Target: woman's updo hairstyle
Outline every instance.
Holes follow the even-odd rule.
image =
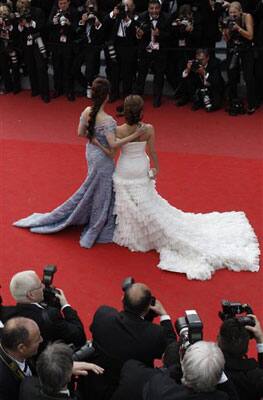
[[[124,113],[125,119],[128,125],[131,125],[138,124],[141,119],[144,102],[141,96],[137,95],[130,95],[125,98],[124,105]]]
[[[92,104],[93,102],[89,116],[89,122],[87,128],[87,135],[90,140],[94,135],[94,130],[96,118],[98,112],[102,104],[103,104],[110,92],[110,84],[108,80],[104,78],[100,77],[98,77],[93,81],[91,90],[92,92]]]

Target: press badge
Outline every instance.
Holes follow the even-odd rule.
[[[62,43],[66,43],[67,41],[67,36],[65,35],[61,35],[60,38],[60,42]]]
[[[28,35],[27,40],[27,46],[32,46],[33,44],[33,39],[32,35]]]
[[[186,42],[185,39],[180,39],[179,42],[179,47],[185,47],[186,46]]]

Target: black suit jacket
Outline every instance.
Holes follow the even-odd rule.
[[[110,398],[118,383],[120,372],[124,362],[130,359],[135,359],[144,363],[149,367],[153,366],[154,359],[161,357],[167,345],[172,341],[176,340],[176,335],[170,320],[161,322],[161,326],[152,323],[139,317],[138,315],[125,311],[119,312],[114,308],[106,306],[101,306],[95,313],[90,329],[93,337],[93,344],[96,350],[93,361],[106,369],[102,376],[96,376],[90,375],[91,385],[94,390],[91,395],[95,399],[105,399]]]
[[[149,44],[151,40],[151,27],[152,25],[150,17],[148,11],[145,12],[141,14],[140,14],[138,18],[137,23],[138,26],[142,26],[143,24],[143,28],[144,34],[141,39],[138,40],[139,49],[142,50],[146,49],[146,48]],[[159,29],[160,33],[156,40],[159,44],[160,45],[160,49],[159,51],[168,47],[169,29],[169,21],[168,17],[165,13],[161,12],[158,19],[156,26]]]
[[[201,392],[197,393],[193,391],[185,386],[176,384],[174,380],[165,374],[156,374],[145,386],[143,392],[143,399],[146,400],[226,400],[230,397],[225,393],[221,391],[216,390],[212,392]]]
[[[64,399],[71,400],[75,400],[75,398],[73,397],[69,397],[67,394],[59,393],[52,396],[44,394],[41,390],[39,379],[35,377],[26,377],[22,383],[21,382],[19,400],[59,400]]]
[[[61,340],[68,344],[73,343],[77,348],[86,343],[86,337],[82,323],[78,316],[77,312],[69,306],[64,308],[62,313],[57,309],[53,307],[49,307],[46,309],[42,309],[34,304],[26,304],[18,303],[15,310],[16,316],[20,316],[32,319],[38,324],[41,334],[43,338],[44,346],[50,341]]]
[[[0,357],[0,399],[3,400],[18,400],[19,396],[19,390],[21,382],[21,381],[16,378],[15,377],[10,370],[4,363]]]

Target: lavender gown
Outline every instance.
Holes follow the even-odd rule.
[[[48,234],[58,232],[71,225],[85,225],[80,238],[80,246],[90,248],[95,242],[102,243],[112,242],[115,225],[115,219],[113,215],[114,198],[112,177],[114,170],[114,161],[93,144],[87,142],[86,149],[86,157],[88,164],[88,176],[78,190],[64,203],[52,211],[47,213],[35,213],[14,223],[15,227],[30,228],[31,232],[43,234]],[[116,127],[116,121],[110,116],[102,123],[95,126],[95,137],[105,146],[109,146],[106,137],[108,133],[115,133]]]

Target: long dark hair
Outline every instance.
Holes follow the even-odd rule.
[[[92,139],[94,135],[94,130],[96,118],[98,112],[101,106],[109,94],[110,92],[110,84],[108,80],[104,78],[100,77],[98,77],[93,81],[92,86],[92,104],[93,102],[89,116],[89,122],[87,128],[87,138]]]
[[[125,119],[128,125],[132,125],[137,124],[141,119],[142,112],[144,104],[142,97],[138,95],[130,95],[125,98],[124,105],[124,113]]]

